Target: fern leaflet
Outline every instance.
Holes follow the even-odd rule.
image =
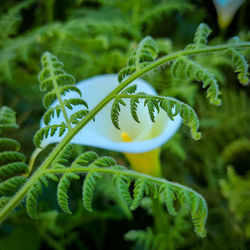
[[[147,36],[141,41],[137,47],[131,54],[128,60],[127,65],[127,66],[120,71],[118,75],[118,81],[121,82],[128,76],[141,69],[145,67],[155,60],[157,57],[158,52],[156,47],[155,42],[151,37]]]

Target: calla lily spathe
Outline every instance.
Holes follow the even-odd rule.
[[[129,100],[125,100],[126,106],[121,106],[121,110],[119,118],[119,125],[121,130],[116,129],[112,123],[111,118],[111,110],[112,102],[105,106],[96,116],[94,121],[90,121],[71,141],[71,143],[101,148],[125,153],[132,165],[139,165],[132,162],[140,162],[139,158],[144,158],[144,170],[140,171],[139,167],[135,170],[153,175],[159,175],[159,169],[155,172],[151,174],[150,164],[158,165],[157,161],[159,153],[159,147],[172,137],[178,129],[182,122],[181,116],[176,116],[172,122],[163,110],[159,112],[154,123],[151,120],[147,109],[143,104],[142,99],[138,106],[138,115],[140,124],[133,120],[130,110]],[[90,110],[96,106],[100,101],[119,85],[116,74],[112,74],[96,76],[80,82],[76,84],[82,93],[82,97],[88,104]],[[130,85],[137,84],[137,92],[142,92],[153,95],[158,95],[152,86],[143,80],[137,79]],[[51,143],[59,142],[61,140],[57,133],[53,137],[49,137],[42,142],[43,147]],[[65,120],[61,113],[59,118],[53,117],[49,124],[59,124]],[[78,106],[71,110],[67,110],[68,116],[82,109],[84,107]],[[72,92],[65,94],[64,98],[74,98],[76,94]],[[51,105],[55,106],[59,103],[57,101]],[[41,127],[45,126],[42,121]],[[150,170],[145,170],[146,167]],[[150,163],[150,158],[152,162]]]
[[[213,0],[217,13],[218,23],[220,28],[223,29],[227,28],[231,22],[236,12],[239,8],[244,2],[246,0]]]

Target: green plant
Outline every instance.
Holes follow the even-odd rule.
[[[171,73],[174,78],[200,81],[206,90],[207,96],[211,104],[220,105],[221,101],[219,88],[215,76],[195,60],[196,55],[210,56],[213,52],[223,57],[231,57],[240,82],[245,85],[248,81],[248,65],[243,53],[245,49],[249,48],[250,44],[236,39],[225,44],[211,46],[207,45],[207,38],[211,29],[205,24],[200,24],[195,34],[194,43],[188,46],[183,50],[171,53],[157,59],[157,49],[153,39],[148,37],[142,40],[129,58],[126,67],[119,72],[118,77],[120,85],[115,89],[95,107],[88,111],[88,105],[83,99],[61,99],[67,91],[81,94],[74,84],[74,77],[66,73],[63,69],[63,64],[51,53],[45,52],[42,58],[43,69],[39,77],[41,90],[49,91],[44,98],[44,106],[49,109],[44,116],[44,122],[47,126],[39,130],[34,137],[34,142],[37,147],[41,146],[44,139],[51,137],[57,133],[61,140],[37,169],[26,178],[21,176],[17,179],[12,179],[12,172],[6,174],[5,178],[11,178],[11,185],[1,185],[1,190],[5,195],[14,189],[19,189],[12,195],[1,197],[0,218],[2,222],[19,204],[25,197],[27,213],[33,218],[37,217],[38,196],[42,192],[43,186],[47,186],[51,180],[58,182],[57,189],[57,202],[64,212],[70,213],[67,193],[71,183],[76,179],[80,178],[79,174],[84,174],[82,198],[85,208],[89,211],[93,210],[91,205],[97,181],[105,175],[111,175],[121,197],[132,210],[136,209],[145,195],[150,196],[157,201],[162,195],[168,211],[171,215],[176,215],[175,206],[175,200],[179,201],[185,211],[189,211],[192,217],[196,233],[203,238],[206,234],[205,225],[207,217],[207,206],[204,197],[192,189],[177,183],[135,172],[120,165],[111,157],[100,157],[94,152],[85,152],[76,157],[72,156],[72,148],[69,141],[110,102],[114,100],[111,112],[111,118],[114,125],[119,129],[119,117],[120,105],[125,105],[123,99],[130,99],[131,114],[136,122],[140,122],[137,113],[137,104],[142,98],[148,109],[151,120],[154,121],[156,116],[160,109],[164,110],[171,119],[179,114],[183,119],[183,123],[189,127],[193,138],[197,141],[201,137],[198,117],[192,107],[172,97],[146,95],[145,93],[134,94],[136,87],[127,86],[136,79],[163,66],[166,66],[171,63]],[[0,120],[3,128],[16,126],[12,111],[8,110],[12,115],[6,117],[6,107],[0,111]],[[59,116],[60,112],[64,115],[65,123],[48,125],[53,116]],[[83,105],[84,109],[68,117],[66,109],[72,109],[76,105]],[[59,101],[60,105],[53,108],[48,107],[56,97]],[[6,161],[6,157],[1,155],[0,161]],[[34,158],[28,169],[31,171]],[[7,140],[2,144],[7,147]],[[146,233],[151,234],[150,229]],[[15,166],[15,171],[19,169]]]

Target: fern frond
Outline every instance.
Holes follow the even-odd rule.
[[[37,147],[41,147],[41,142],[45,139],[50,136],[53,136],[58,130],[59,132],[58,134],[60,138],[65,132],[66,132],[67,128],[66,124],[64,122],[59,125],[50,125],[43,128],[42,128],[38,131],[37,132],[34,137],[34,143],[36,146]]]
[[[0,138],[0,152],[5,151],[3,150],[12,151],[16,151],[20,150],[20,143],[17,141],[13,139],[7,138]]]
[[[179,200],[185,211],[189,210],[192,216],[193,221],[196,233],[201,237],[205,237],[205,228],[204,228],[207,216],[207,208],[206,203],[203,197],[191,189],[176,183],[171,182],[164,179],[157,178],[129,170],[122,166],[116,164],[115,160],[110,157],[100,157],[94,152],[86,152],[76,158],[71,164],[66,166],[64,165],[69,158],[70,153],[69,148],[65,148],[64,156],[66,153],[67,157],[62,159],[63,163],[57,167],[53,166],[45,171],[42,177],[38,179],[28,192],[26,205],[29,215],[36,218],[37,202],[39,193],[41,193],[43,185],[47,186],[49,179],[56,181],[55,174],[64,174],[59,183],[57,189],[59,206],[67,213],[71,213],[69,209],[67,192],[70,186],[71,179],[79,179],[79,174],[82,173],[87,174],[83,182],[82,195],[83,204],[88,211],[92,211],[92,203],[98,179],[102,178],[104,174],[113,175],[113,182],[115,185],[121,198],[129,205],[131,210],[137,209],[145,195],[153,197],[155,199],[159,199],[163,197],[168,210],[172,215],[176,215],[174,204],[175,200]],[[131,197],[130,188],[133,193],[133,198]]]
[[[150,117],[153,123],[154,121],[155,123],[155,112],[156,110],[158,114],[159,112],[159,105],[156,99],[150,98],[150,96],[146,96],[145,94],[144,106],[147,106]]]
[[[0,131],[1,133],[1,129],[16,128],[18,128],[16,121],[15,112],[11,109],[5,106],[2,106],[0,110]]]
[[[67,173],[63,175],[60,180],[57,187],[57,199],[58,203],[62,210],[66,213],[71,214],[71,212],[69,208],[68,199],[69,198],[67,194],[68,190],[70,186],[70,182],[71,180],[75,180],[80,178],[77,174],[71,173]]]
[[[26,196],[26,209],[28,214],[31,218],[36,219],[38,218],[37,212],[38,200],[39,195],[43,194],[42,193],[43,185],[47,187],[49,182],[49,180],[58,181],[58,179],[54,174],[48,173],[50,174],[46,174],[39,178],[29,189]]]
[[[97,179],[101,178],[101,174],[100,176],[99,173],[98,173],[94,171],[90,172],[89,172],[85,178],[83,185],[82,195],[83,199],[83,203],[85,207],[88,211],[93,211],[92,208],[92,201],[96,184],[97,180]]]
[[[207,39],[211,32],[211,30],[207,24],[203,23],[201,23],[196,30],[194,37],[194,43],[187,46],[186,49],[190,49],[201,48],[205,47],[207,44]]]
[[[248,65],[247,61],[242,53],[232,48],[228,50],[230,55],[231,55],[232,59],[232,63],[234,68],[235,68],[235,71],[238,75],[237,74],[239,82],[243,85],[247,85],[249,82],[249,78],[248,69],[249,65]]]
[[[72,163],[72,167],[75,168],[85,166],[87,166],[91,164],[97,160],[98,158],[98,157],[97,153],[96,153],[92,151],[87,151],[89,152],[86,152],[77,157],[75,161]]]
[[[116,98],[113,103],[112,105],[111,112],[111,119],[113,124],[116,128],[120,130],[119,123],[119,114],[121,110],[120,105],[126,106],[125,102],[122,99]]]
[[[11,36],[15,35],[22,20],[21,10],[28,8],[31,4],[35,2],[35,0],[27,0],[16,4],[12,7],[9,9],[7,13],[1,16],[0,21],[0,31],[1,29],[0,38],[0,44],[8,41],[5,40]]]
[[[87,110],[81,110],[76,112],[70,116],[70,122],[73,124],[78,124],[80,120],[81,120],[90,112]]]
[[[144,192],[147,195],[149,195],[149,185],[148,181],[144,178],[140,178],[136,180],[134,184],[133,197],[133,201],[131,207],[132,210],[135,210],[140,204],[140,203],[144,196]]]
[[[156,47],[155,41],[151,37],[147,36],[142,40],[136,48],[131,54],[128,60],[127,65],[126,67],[121,70],[118,74],[118,81],[120,82],[128,76],[141,69],[148,65],[156,59],[158,54],[158,51]]]
[[[58,60],[54,55],[49,52],[45,52],[42,57],[41,61],[43,68],[39,75],[39,78],[41,91],[45,91],[45,90],[49,91],[53,89],[55,84],[55,83],[59,86],[63,86],[69,84],[69,83],[74,84],[75,80],[73,76],[67,73],[62,69],[63,67],[63,63]]]
[[[41,91],[50,91],[44,96],[43,103],[48,110],[43,117],[44,123],[46,126],[37,132],[34,138],[34,142],[37,147],[40,147],[43,140],[50,136],[53,136],[59,128],[58,136],[60,137],[63,136],[65,132],[71,130],[72,128],[71,124],[76,124],[79,122],[78,120],[85,116],[89,110],[80,111],[75,114],[72,114],[69,119],[66,109],[72,110],[74,106],[83,105],[87,109],[88,109],[88,105],[83,99],[77,98],[62,99],[62,96],[69,92],[76,92],[81,98],[81,91],[77,87],[73,85],[75,81],[74,77],[63,70],[63,63],[58,60],[54,55],[48,52],[45,52],[42,57],[41,60],[43,68],[39,75],[40,87]],[[60,124],[56,125],[48,125],[53,117],[60,117],[61,114],[63,114],[65,121]],[[58,99],[58,104],[51,108],[49,107],[56,98]]]
[[[44,123],[46,125],[48,125],[52,117],[53,118],[56,114],[56,117],[59,117],[61,112],[61,108],[60,105],[56,105],[58,106],[51,108],[45,113],[43,117]]]
[[[82,105],[86,107],[87,109],[88,107],[88,106],[86,102],[82,99],[76,98],[72,98],[70,99],[64,100],[64,104],[68,109],[72,110],[73,106]]]
[[[227,199],[231,213],[233,214],[236,220],[244,224],[248,224],[249,223],[250,203],[249,196],[250,182],[250,178],[249,174],[244,175],[244,176],[237,174],[237,173],[233,167],[234,166],[228,166],[227,171],[227,179],[224,179],[220,180],[220,184],[222,191],[223,196]]]
[[[28,171],[28,167],[26,163],[24,162],[13,162],[11,163],[10,163],[3,165],[0,166],[0,178],[2,179],[9,178],[7,177],[11,176],[23,173],[27,173]]]
[[[1,166],[3,164],[15,162],[24,162],[25,160],[25,156],[21,153],[13,151],[4,151],[0,153],[0,162]]]
[[[226,162],[228,162],[232,159],[239,154],[243,152],[250,152],[250,140],[246,138],[242,138],[237,140],[236,140],[226,146],[222,153],[222,155]]]
[[[56,91],[54,90],[52,90],[46,94],[43,99],[43,104],[45,108],[49,108],[51,104],[57,98]],[[59,89],[62,96],[66,94],[68,92],[73,92],[78,93],[78,94],[81,98],[81,92],[76,86],[72,85],[66,85],[64,86],[60,86]]]
[[[113,103],[111,109],[111,119],[114,126],[118,129],[120,129],[119,124],[119,113],[121,110],[120,104],[121,105],[126,106],[125,102],[120,98],[116,98]],[[132,85],[121,92],[121,94],[132,94],[136,92],[137,86],[136,85]],[[133,102],[134,101],[131,101],[133,106],[131,106],[131,112],[134,118],[139,122],[139,121],[138,117],[136,113],[137,109],[137,101]]]
[[[111,157],[105,156],[101,157],[100,157],[94,161],[91,165],[99,167],[108,167],[115,166],[117,164],[115,160]]]
[[[69,167],[70,163],[72,157],[73,145],[69,144],[63,148],[58,155],[51,165],[51,168],[62,168]]]
[[[137,102],[139,102],[139,99],[145,99],[144,103],[148,106],[148,110],[152,121],[154,121],[156,113],[159,112],[160,108],[165,111],[170,119],[173,120],[174,117],[179,114],[183,119],[183,123],[190,128],[192,137],[196,140],[198,140],[201,138],[201,134],[202,133],[198,132],[199,126],[199,120],[197,115],[195,111],[190,106],[185,103],[180,101],[177,99],[171,97],[155,96],[147,95],[143,93],[139,93],[134,95],[126,95],[122,94],[118,96],[116,100],[122,100],[122,98],[128,98]],[[138,118],[137,111],[136,107],[131,107],[131,113],[135,120]],[[115,122],[113,120],[115,115],[111,114],[112,121],[117,125],[119,117],[119,110],[116,110]],[[130,103],[131,104],[132,100]]]
[[[174,78],[178,79],[182,79],[184,77],[183,76],[188,79],[193,80],[201,81],[203,83],[202,87],[207,89],[206,94],[207,92],[207,98],[209,98],[211,103],[215,105],[219,105],[221,104],[221,100],[219,97],[220,93],[217,82],[213,74],[209,73],[207,69],[204,68],[196,62],[186,57],[179,57],[179,58],[175,60],[171,67],[171,73]]]
[[[131,114],[133,118],[136,122],[140,123],[137,113],[137,111],[139,103],[139,99],[137,98],[131,98],[130,101],[130,108]]]
[[[174,202],[176,199],[175,193],[174,190],[173,190],[167,185],[162,185],[160,189],[160,193],[161,192],[163,193],[163,197],[167,208],[169,213],[173,216],[175,216],[177,213],[174,207]]]
[[[193,222],[195,230],[195,232],[200,236],[204,238],[206,234],[205,225],[207,217],[207,208],[206,204],[204,200],[201,196],[198,196],[188,190],[180,189],[174,189],[166,184],[160,186],[160,192],[162,192],[168,210],[170,214],[175,215],[176,215],[176,212],[173,204],[176,199],[178,199],[182,206],[187,206],[185,207],[192,211],[191,212]]]
[[[0,195],[8,195],[12,194],[21,186],[26,182],[27,178],[23,176],[15,176],[5,181],[0,183]]]
[[[118,81],[121,82],[128,76],[133,74],[136,70],[136,68],[133,64],[132,66],[127,66],[119,71],[118,76]]]
[[[0,195],[3,203],[8,201],[9,196],[13,195],[18,189],[21,186],[26,182],[26,178],[18,175],[25,174],[28,170],[28,166],[25,162],[26,159],[24,155],[19,152],[17,152],[20,148],[20,144],[15,140],[8,138],[0,138],[0,183]],[[13,129],[14,128],[18,128],[16,121],[15,112],[7,107],[2,107],[0,110],[0,133],[5,130]]]
[[[118,192],[124,201],[125,201],[130,207],[133,201],[133,200],[130,193],[129,188],[131,181],[127,176],[121,175],[116,175],[118,176],[114,176],[114,182],[117,188]]]

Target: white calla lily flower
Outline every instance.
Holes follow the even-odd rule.
[[[101,148],[124,153],[136,171],[142,172],[156,176],[160,174],[159,158],[160,146],[170,139],[180,127],[182,120],[179,115],[175,117],[173,121],[167,116],[166,112],[161,110],[156,117],[155,122],[151,121],[148,111],[141,100],[138,106],[138,115],[140,123],[136,122],[131,115],[129,101],[128,99],[123,101],[128,105],[121,107],[119,118],[119,122],[120,130],[114,127],[111,120],[111,108],[113,101],[108,104],[95,116],[95,120],[88,123],[71,141],[71,143]],[[88,104],[90,110],[92,109],[113,90],[119,85],[116,74],[112,74],[96,76],[82,81],[76,84],[82,93],[82,97]],[[152,86],[143,80],[138,79],[129,85],[137,85],[137,92],[143,92],[152,95],[158,95]],[[42,148],[49,144],[61,141],[61,139],[56,132],[55,135],[44,139],[42,143]],[[51,119],[50,124],[59,124],[65,120],[61,113],[60,116]],[[67,110],[68,116],[82,109],[82,106],[77,106],[72,110]],[[63,97],[63,99],[75,98],[76,93],[70,92]],[[58,100],[52,104],[53,107],[58,105]],[[155,170],[152,171],[152,164],[155,165]],[[46,126],[41,121],[41,127]]]
[[[239,8],[244,2],[246,0],[213,0],[217,13],[218,23],[220,28],[223,29],[227,28],[231,22],[236,12]]]

